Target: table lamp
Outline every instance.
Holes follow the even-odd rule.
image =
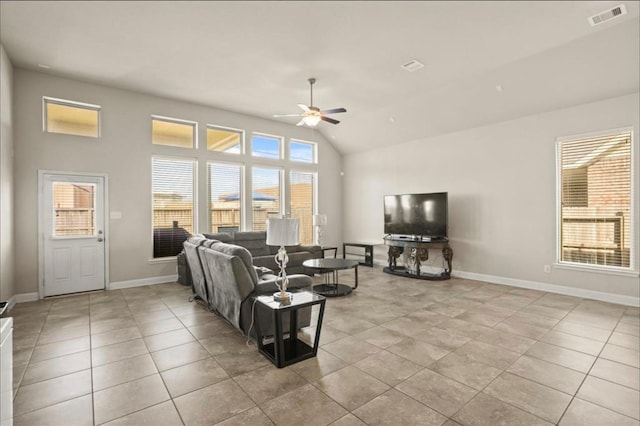
[[[279,285],[276,278],[276,285],[281,290],[273,295],[275,301],[284,302],[290,301],[291,297],[291,293],[287,292],[288,283],[288,279],[286,275],[286,266],[289,260],[286,251],[285,246],[299,245],[299,220],[288,218],[268,218],[266,234],[267,232],[266,245],[280,246],[274,260],[280,267],[280,271],[278,275],[281,280]]]
[[[313,226],[316,227],[317,233],[317,241],[318,245],[323,246],[323,227],[327,225],[327,215],[325,214],[315,214],[317,215],[313,215]]]

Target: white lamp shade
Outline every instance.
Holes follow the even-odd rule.
[[[327,224],[327,215],[325,214],[316,214],[318,215],[313,215],[313,226],[326,226]]]
[[[267,237],[266,241],[267,245],[280,246],[290,246],[299,244],[299,219],[283,218],[269,218],[267,221]]]

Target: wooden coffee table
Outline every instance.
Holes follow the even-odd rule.
[[[303,266],[316,272],[324,275],[324,283],[319,285],[313,286],[313,291],[326,297],[345,296],[358,287],[358,266],[359,262],[355,260],[345,259],[311,259],[303,262]],[[352,287],[348,285],[339,283],[338,270],[354,269],[355,275],[355,285]]]

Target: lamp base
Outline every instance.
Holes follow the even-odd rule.
[[[279,292],[274,293],[273,296],[274,301],[285,303],[290,302],[292,298],[292,293],[288,292],[284,292],[283,296],[283,292],[277,291]]]

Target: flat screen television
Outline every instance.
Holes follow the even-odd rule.
[[[384,234],[408,235],[435,238],[447,237],[448,225],[448,193],[443,191],[438,193],[410,194],[390,195],[384,196]]]

